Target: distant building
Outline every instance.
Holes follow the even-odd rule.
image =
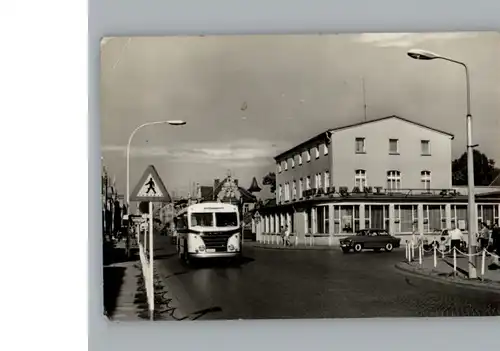
[[[197,192],[199,195],[199,201],[213,201],[229,203],[239,206],[242,219],[245,229],[251,230],[251,213],[259,199],[253,194],[261,190],[254,176],[250,186],[247,190],[239,185],[239,181],[229,174],[223,179],[215,179],[212,186],[199,186],[199,190]]]
[[[328,130],[276,156],[276,204],[263,205],[258,211],[261,217],[261,232],[278,232],[282,225],[287,224],[302,239],[306,233],[336,237],[341,237],[364,228],[385,228],[395,235],[409,235],[413,232],[428,233],[456,225],[467,229],[467,195],[462,188],[452,186],[451,152],[453,135],[397,116],[391,116]],[[500,199],[489,189],[482,190],[477,202],[477,220],[499,223]]]

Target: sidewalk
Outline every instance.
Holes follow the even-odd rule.
[[[105,314],[113,321],[135,321],[140,319],[138,315],[142,306],[138,303],[137,298],[140,293],[139,277],[141,276],[140,263],[135,257],[129,260],[125,259],[125,243],[122,241],[115,245],[110,242],[104,243],[103,291],[104,295],[104,306]]]
[[[400,270],[447,283],[455,284],[484,289],[485,290],[493,290],[500,293],[500,270],[491,270],[487,268],[492,259],[487,259],[485,266],[485,274],[481,277],[481,257],[478,258],[478,265],[477,269],[478,279],[468,279],[468,262],[466,257],[457,257],[457,271],[454,275],[453,256],[445,256],[445,258],[437,257],[437,264],[434,268],[434,259],[432,255],[423,257],[421,266],[417,257],[411,262],[405,261],[397,263],[395,267]]]

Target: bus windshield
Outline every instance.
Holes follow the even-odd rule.
[[[216,225],[217,227],[221,227],[238,226],[237,214],[234,212],[220,212],[215,214],[216,220]]]
[[[191,226],[214,227],[213,226],[213,213],[192,213],[191,216]]]

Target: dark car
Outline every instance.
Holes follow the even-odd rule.
[[[381,229],[363,229],[358,231],[357,231],[355,235],[340,239],[340,247],[344,253],[348,253],[351,249],[355,252],[360,252],[365,249],[371,249],[377,251],[384,249],[389,252],[396,248],[400,247],[401,239],[390,235],[387,230]]]

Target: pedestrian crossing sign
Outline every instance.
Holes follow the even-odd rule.
[[[145,171],[143,175],[131,194],[130,199],[132,201],[164,202],[171,202],[171,198],[165,186],[153,165],[149,165]]]

